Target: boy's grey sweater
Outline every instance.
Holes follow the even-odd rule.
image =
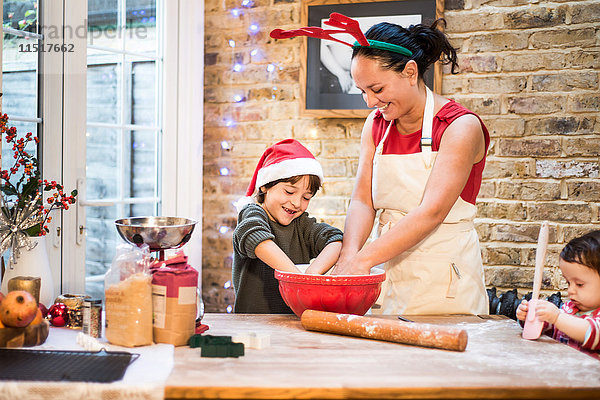
[[[315,218],[309,217],[306,212],[292,221],[289,225],[285,226],[269,219],[264,209],[259,204],[250,204],[241,210],[238,216],[238,223],[233,235],[233,245],[234,251],[232,271],[233,281],[236,296],[234,312],[239,313],[292,313],[291,309],[286,305],[280,294],[277,280],[274,276],[274,270],[255,256],[255,249],[260,243],[266,240],[273,240],[295,264],[305,264],[318,255],[329,243],[342,240],[342,231],[325,223],[317,223]]]

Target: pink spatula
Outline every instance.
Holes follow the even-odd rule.
[[[538,238],[533,286],[533,291],[531,300],[528,303],[528,310],[522,335],[524,339],[534,340],[540,337],[544,323],[536,317],[536,305],[539,295],[543,273],[549,233],[548,221],[544,221],[541,226]]]

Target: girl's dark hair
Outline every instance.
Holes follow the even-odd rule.
[[[581,264],[595,270],[600,274],[600,230],[595,230],[574,239],[567,243],[567,244],[561,252],[560,256],[564,261]]]
[[[419,78],[422,79],[428,68],[438,60],[445,64],[451,64],[451,74],[458,74],[458,67],[456,50],[451,45],[445,33],[437,27],[441,25],[446,26],[446,21],[442,18],[434,21],[430,27],[422,24],[412,25],[407,29],[399,25],[383,22],[372,26],[365,35],[367,39],[385,42],[402,46],[413,52],[412,57],[390,51],[364,47],[353,48],[352,59],[358,55],[378,61],[384,69],[389,69],[399,72],[403,71],[408,61],[414,60],[418,67]]]
[[[256,196],[256,201],[260,204],[264,203],[265,197],[266,192],[260,191],[263,186],[267,190],[272,187],[281,182],[284,182],[294,184],[296,183],[306,175],[298,175],[293,177],[285,178],[281,179],[270,182],[260,187]],[[308,184],[308,189],[311,193],[313,195],[320,189],[321,185],[321,181],[319,177],[315,175],[307,175],[309,179]]]

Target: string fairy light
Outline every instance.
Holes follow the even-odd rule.
[[[237,44],[233,38],[229,38],[227,42],[231,50],[231,68],[233,72],[238,73],[243,72],[246,68],[245,63],[241,55],[236,56],[235,51]],[[238,6],[231,8],[229,12],[232,18],[238,18],[246,13],[244,10],[254,7],[255,3],[253,0],[241,0]],[[249,51],[250,59],[249,63],[264,60],[264,52],[259,48],[254,48]],[[228,129],[237,126],[237,122],[233,116],[230,115],[222,119],[224,124]],[[253,20],[247,28],[248,33],[252,35],[257,34],[260,30],[260,25]],[[234,103],[241,103],[247,100],[244,94],[238,93],[233,94],[231,98]],[[232,145],[228,140],[223,140],[220,145],[222,150],[226,152],[232,150]],[[222,225],[217,229],[221,235],[230,234],[231,228],[226,225]],[[231,176],[231,172],[228,167],[224,166],[219,169],[220,176]],[[269,63],[265,68],[269,74],[277,70],[277,64]],[[228,289],[232,288],[231,279],[224,283],[223,288]],[[278,89],[277,86],[272,86],[272,99],[276,98],[275,93]],[[226,313],[231,313],[234,307],[230,304],[226,308]],[[231,91],[233,84],[231,79],[229,85]],[[283,66],[279,66],[279,70],[283,70]]]

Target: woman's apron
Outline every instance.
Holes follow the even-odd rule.
[[[383,264],[387,277],[382,287],[381,295],[372,309],[372,314],[488,314],[488,301],[483,278],[483,269],[478,238],[473,222],[476,212],[476,206],[467,202],[459,196],[443,223],[418,244]],[[402,155],[382,154],[384,144],[394,121],[391,121],[374,154],[372,188],[374,208],[379,211],[378,236],[382,235],[408,213],[420,204],[437,154],[431,150],[434,101],[432,92],[427,87],[427,97],[423,121],[421,144],[422,152]]]

